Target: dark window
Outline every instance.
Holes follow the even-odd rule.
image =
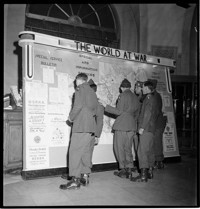
[[[116,48],[119,48],[119,38],[117,37],[117,33],[116,20],[114,16],[113,10],[109,4],[29,4],[26,9],[26,13],[25,30],[28,30],[42,33],[69,39],[77,40],[94,44]]]

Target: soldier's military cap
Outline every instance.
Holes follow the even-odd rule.
[[[97,90],[97,86],[91,78],[88,82],[88,83],[92,89],[96,92]]]
[[[96,90],[97,86],[91,78],[88,82],[88,85],[89,83],[90,87],[95,88],[95,92],[97,90],[97,88]]]
[[[92,79],[91,78],[88,82],[89,85],[96,85]]]
[[[120,87],[130,88],[131,87],[131,83],[126,79],[124,79],[121,84]]]
[[[138,81],[135,83],[135,87],[141,87],[142,88],[143,87],[143,83],[145,82]]]
[[[157,80],[155,79],[149,79],[147,80],[153,83],[153,89],[156,89],[157,85]]]

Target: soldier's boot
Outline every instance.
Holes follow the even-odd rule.
[[[115,170],[114,175],[121,177],[119,178],[126,178],[127,177],[127,173],[124,167],[123,169],[121,169],[120,171],[116,171]]]
[[[126,168],[126,178],[131,179],[132,175],[132,168]]]
[[[141,172],[138,176],[134,177],[133,176],[130,180],[134,182],[147,182],[148,180],[147,171],[149,170],[146,168],[141,168]]]
[[[163,161],[158,161],[158,169],[163,169],[164,168],[164,164]]]
[[[132,172],[137,173],[139,173],[139,161],[137,160],[135,160],[133,164],[135,166],[132,168]]]
[[[156,169],[163,169],[164,168],[164,164],[163,161],[156,161],[154,167]]]
[[[89,183],[89,174],[81,174],[80,183],[82,186],[87,186]]]
[[[155,161],[154,165],[154,169],[158,169],[158,161]]]
[[[133,167],[139,169],[139,161],[137,160],[135,160],[133,164],[135,166]]]
[[[153,167],[150,167],[148,170],[147,177],[148,175],[148,179],[153,179]]]
[[[66,190],[69,189],[67,190],[79,189],[81,184],[80,183],[80,178],[72,177],[72,180],[70,181],[66,184],[62,184],[60,185],[60,189]]]
[[[135,167],[131,168],[131,171],[135,173],[138,173],[138,167],[134,166]]]
[[[65,173],[63,174],[62,174],[61,178],[68,180],[71,180],[73,178],[70,176],[66,173]]]

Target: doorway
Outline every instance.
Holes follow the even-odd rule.
[[[177,130],[177,134],[179,146],[180,149],[192,149],[190,150],[196,149],[197,145],[197,92],[197,82],[193,81],[189,82],[172,82],[172,94],[174,106],[175,117]]]

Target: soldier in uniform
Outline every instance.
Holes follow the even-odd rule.
[[[143,83],[145,82],[137,81],[135,84],[135,86],[134,91],[136,95],[137,95],[140,102],[141,103],[142,103],[144,99],[143,98],[144,96],[142,91]]]
[[[149,179],[153,178],[153,169],[155,158],[154,159],[153,145],[154,135],[156,127],[156,121],[158,117],[158,105],[153,92],[153,83],[149,81],[146,81],[143,86],[143,94],[147,94],[143,102],[142,107],[139,118],[139,124],[138,128],[139,128],[140,139],[138,149],[139,166],[141,171],[140,175],[136,177],[132,177],[130,181],[139,182],[147,182],[149,177]]]
[[[135,118],[137,122],[136,121],[137,128],[135,129],[138,129],[138,120],[140,112],[144,98],[147,95],[143,95],[142,91],[143,83],[144,82],[139,81],[138,80],[135,84],[134,92],[135,94],[138,98],[140,106],[138,109],[138,110],[135,115]],[[140,134],[136,133],[133,138],[133,155],[134,163],[134,167],[133,171],[137,171],[139,166],[138,163],[138,158],[137,154],[139,139],[139,135]]]
[[[130,89],[131,87],[131,83],[126,79],[124,79],[121,84],[120,88],[122,92],[119,96],[117,103],[116,108],[113,107],[109,105],[106,105],[105,109],[105,113],[106,112],[116,115],[117,117],[113,125],[114,135],[113,146],[114,144],[114,152],[117,160],[119,164],[119,171],[115,171],[114,174],[120,177],[125,178],[130,178],[131,176],[133,165],[133,159],[132,150],[133,142],[133,138],[136,133],[136,121],[134,115],[138,110],[139,108],[139,101],[137,97],[134,93],[132,93]]]
[[[76,189],[80,188],[80,185],[88,181],[89,175],[91,172],[91,153],[90,151],[93,144],[94,135],[96,130],[96,123],[95,118],[97,110],[98,103],[96,94],[91,88],[87,82],[88,78],[85,73],[81,73],[76,76],[76,83],[77,87],[75,93],[75,98],[73,107],[69,114],[68,120],[73,123],[72,131],[71,142],[69,149],[69,176],[72,176],[72,180],[66,184],[60,185],[60,189]],[[84,177],[86,173],[87,178]]]
[[[156,122],[156,128],[154,136],[154,147],[155,163],[154,168],[158,169],[162,169],[164,168],[164,164],[163,162],[164,158],[163,151],[163,142],[162,140],[163,136],[163,132],[164,132],[167,120],[167,117],[163,115],[162,108],[162,99],[160,94],[156,91],[157,81],[158,80],[152,79],[147,79],[150,80],[152,83],[153,81],[153,92],[158,104],[158,108],[159,112],[158,118]]]

